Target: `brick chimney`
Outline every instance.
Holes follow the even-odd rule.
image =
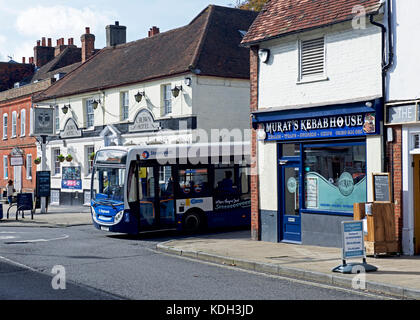
[[[124,26],[119,26],[119,21],[115,21],[115,25],[110,25],[106,26],[106,45],[107,47],[111,46],[115,46],[117,45],[126,43],[126,29],[128,29]]]
[[[42,42],[38,39],[37,44],[34,48],[34,63],[36,67],[41,67],[50,61],[54,58],[54,48],[46,44],[46,39],[47,38],[43,37]],[[49,40],[47,44],[51,44]]]
[[[83,63],[93,55],[95,50],[94,46],[95,40],[95,36],[92,34],[90,34],[90,28],[86,26],[85,34],[81,35],[82,49],[82,63]]]
[[[61,53],[68,47],[72,47],[76,48],[76,46],[74,44],[74,40],[73,38],[69,38],[68,40],[68,44],[66,46],[65,43],[64,38],[59,38],[61,39],[57,39],[57,45],[55,48],[55,57],[57,56]]]
[[[148,33],[148,37],[152,37],[160,33],[160,29],[155,26],[154,26],[151,28],[150,29]]]

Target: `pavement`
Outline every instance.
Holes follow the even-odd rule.
[[[89,207],[85,206],[49,206],[46,213],[40,213],[40,209],[37,209],[33,216],[32,220],[30,211],[24,211],[24,219],[20,213],[18,216],[18,220],[16,220],[16,207],[11,207],[9,214],[9,219],[7,219],[7,211],[9,207],[8,205],[3,205],[3,218],[0,222],[0,227],[66,227],[92,224],[92,221]]]
[[[243,231],[239,232],[217,232],[197,235],[159,243],[156,248],[161,252],[247,270],[346,288],[362,290],[369,292],[388,295],[400,299],[413,299],[420,300],[420,256],[391,256],[367,257],[367,263],[377,267],[379,271],[362,274],[345,274],[332,272],[332,269],[341,264],[341,249],[324,247],[256,241],[251,240],[250,231]],[[89,207],[73,207],[69,206],[49,207],[48,213],[42,214],[37,210],[32,221],[30,212],[25,213],[24,220],[19,216],[16,222],[14,212],[6,219],[7,206],[4,206],[4,216],[0,223],[0,227],[67,227],[81,225],[88,225],[92,223]],[[347,261],[350,262],[361,262],[361,258]]]

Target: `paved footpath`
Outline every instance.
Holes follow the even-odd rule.
[[[349,288],[353,288],[355,276],[350,274],[333,273],[332,269],[341,264],[341,249],[281,243],[273,243],[250,240],[247,232],[232,232],[229,236],[217,234],[208,234],[164,242],[157,245],[159,251],[195,259],[238,267],[244,269],[311,281]],[[362,280],[365,275],[366,290],[372,292],[386,294],[405,299],[420,299],[420,257],[401,256],[393,257],[368,258],[367,262],[377,267],[379,271],[356,276]],[[0,222],[0,227],[65,227],[92,224],[89,207],[50,207],[48,213],[42,214],[37,211],[32,221],[29,212],[25,214],[25,219],[15,220],[15,213],[6,219],[7,206],[4,206],[4,217]]]
[[[9,213],[9,219],[7,219],[7,215],[8,205],[3,205],[3,218],[0,222],[0,227],[65,227],[81,225],[92,224],[92,221],[89,207],[75,206],[49,206],[47,213],[42,214],[39,209],[36,210],[32,221],[30,211],[25,211],[23,219],[21,215],[18,215],[18,220],[16,220],[16,208],[13,206]]]
[[[420,257],[399,256],[389,257],[367,258],[367,262],[377,267],[378,271],[359,275],[349,274],[335,273],[331,270],[341,264],[341,249],[312,246],[253,241],[248,238],[222,238],[214,234],[164,242],[157,245],[159,251],[211,262],[233,266],[244,269],[306,280],[348,288],[354,288],[353,284],[360,286],[360,279],[365,281],[365,290],[372,292],[386,294],[402,299],[415,299],[420,300]],[[347,262],[362,262],[355,259]]]

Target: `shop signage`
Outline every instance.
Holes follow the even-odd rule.
[[[80,190],[82,189],[81,170],[81,166],[76,166],[78,167],[63,167],[62,170],[62,187],[63,189]]]
[[[39,108],[39,107],[33,109],[34,124],[33,131],[33,135],[41,136],[42,135],[50,136],[55,135],[55,113],[53,108]]]
[[[374,202],[390,202],[391,196],[391,190],[390,177],[389,173],[374,173],[373,176],[373,196]]]
[[[341,137],[362,136],[370,134],[378,134],[378,127],[376,123],[376,113],[364,113],[362,114],[309,118],[298,120],[288,120],[264,123],[264,128],[267,135],[266,140],[287,140],[306,139],[329,138]]]
[[[134,132],[151,131],[158,130],[159,128],[159,123],[155,122],[154,118],[152,114],[149,110],[145,109],[141,109],[136,116],[133,124],[129,126],[129,132]]]
[[[13,156],[10,158],[10,162],[11,166],[23,166],[24,164],[24,160],[22,156]]]
[[[51,181],[50,176],[51,178],[51,172],[49,171],[37,171],[36,174],[36,197],[50,197],[50,193]]]
[[[419,119],[417,115],[417,105],[415,104],[408,104],[410,105],[405,105],[389,106],[387,110],[387,124],[412,123],[415,122]]]
[[[66,123],[64,127],[64,129],[60,134],[60,138],[65,139],[67,138],[80,137],[82,136],[82,132],[78,127],[74,119],[70,118],[69,118]]]
[[[31,193],[18,193],[17,196],[17,207],[19,211],[22,211],[33,210],[34,205],[33,198],[33,194]]]
[[[361,221],[343,221],[342,224],[343,256],[343,260],[350,258],[361,257],[365,257],[364,241],[363,222]]]
[[[287,185],[288,191],[293,194],[294,193],[296,192],[297,187],[297,183],[296,178],[292,177],[291,176],[288,180]]]

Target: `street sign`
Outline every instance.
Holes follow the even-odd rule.
[[[49,171],[37,171],[36,174],[36,197],[50,197],[51,181],[51,172]]]
[[[34,121],[33,124],[32,135],[39,136],[55,136],[55,112],[54,108],[42,108],[38,107],[33,109],[33,117]]]
[[[363,221],[360,220],[356,221],[342,221],[342,241],[343,245],[342,254],[342,264],[336,267],[332,270],[333,272],[348,273],[359,273],[362,269],[364,273],[365,272],[377,271],[377,267],[366,263],[366,258],[364,244],[364,236]],[[360,263],[348,263],[345,261],[349,258],[362,258],[364,262]]]
[[[363,221],[346,221],[342,223],[343,256],[343,260],[350,258],[365,257],[364,238],[363,225]]]

